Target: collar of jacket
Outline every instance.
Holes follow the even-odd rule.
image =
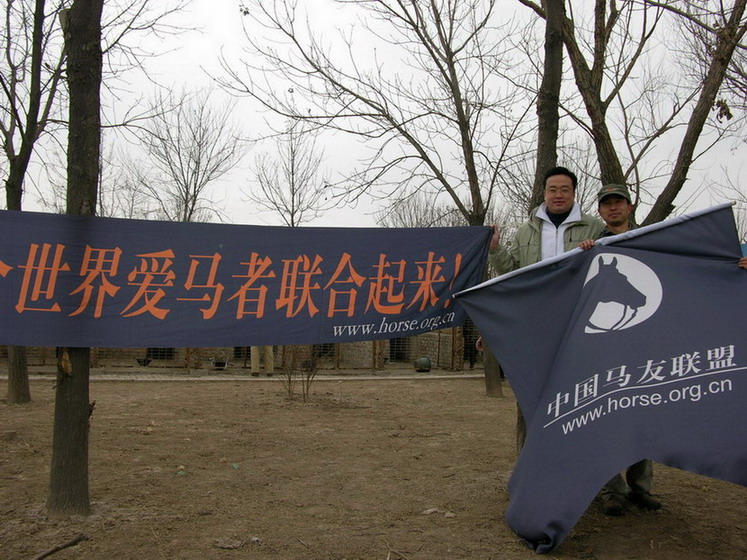
[[[547,215],[547,207],[545,203],[543,203],[533,210],[531,214],[530,221],[537,221],[537,227],[543,221],[553,224]],[[561,225],[569,225],[578,222],[582,220],[582,215],[581,208],[577,201],[574,204],[569,215]]]

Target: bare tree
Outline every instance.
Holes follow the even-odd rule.
[[[66,100],[64,73],[66,53],[61,30],[71,5],[70,0],[9,0],[5,4],[0,32],[2,55],[0,59],[0,139],[4,156],[0,165],[4,173],[7,209],[21,211],[25,183],[33,156],[40,151],[38,146],[45,137],[53,144],[64,145],[57,134],[66,127],[65,106]],[[185,0],[169,2],[146,0],[114,0],[106,4],[109,8],[105,30],[105,51],[109,53],[110,69],[116,66],[119,71],[136,66],[144,53],[138,50],[133,36],[146,32],[157,33],[178,31],[164,24],[164,18],[182,8]],[[24,347],[9,347],[9,370],[8,403],[21,403],[30,401],[26,355]]]
[[[376,221],[381,227],[398,228],[445,227],[445,226],[466,225],[464,218],[455,206],[436,202],[432,197],[422,193],[416,193],[406,198],[402,198],[396,201],[388,207],[376,213]]]
[[[96,207],[99,166],[99,154],[101,130],[100,109],[100,89],[102,78],[101,24],[103,0],[74,0],[65,29],[66,44],[68,52],[68,82],[70,90],[70,103],[67,210],[70,214],[93,215]],[[55,409],[49,491],[47,502],[48,513],[54,517],[73,514],[86,515],[90,513],[88,474],[88,452],[89,418],[93,411],[93,404],[89,403],[90,348],[58,348],[58,368],[55,392]]]
[[[573,5],[564,21],[563,39],[586,115],[585,120],[571,99],[565,101],[565,111],[595,142],[601,182],[628,183],[640,198],[645,196],[655,199],[644,224],[660,220],[672,213],[674,200],[683,188],[692,163],[714,145],[714,141],[701,142],[707,123],[718,139],[728,133],[730,125],[715,118],[709,119],[730,60],[745,31],[744,0],[735,0],[729,8],[719,2],[655,2],[651,0],[626,0],[621,2],[604,0],[596,2],[589,22],[583,6],[574,14]],[[693,77],[677,71],[676,60],[666,60],[667,55],[673,51],[664,21],[666,15],[702,24],[709,18],[716,18],[714,44],[705,73]],[[661,165],[661,156],[655,150],[665,137],[675,136],[681,131],[678,153],[674,161]],[[518,0],[544,18],[545,12],[542,6],[530,0]]]
[[[259,207],[276,215],[289,227],[296,227],[320,217],[330,206],[329,194],[327,187],[328,181],[320,174],[324,153],[317,145],[318,130],[305,129],[305,123],[296,121],[290,123],[286,130],[275,137],[273,152],[257,155],[254,173],[258,190],[252,190],[247,193],[248,199]]]
[[[102,144],[102,152],[100,166],[96,216],[115,217],[130,219],[149,219],[155,212],[152,201],[140,183],[133,178],[121,165],[121,160],[127,160],[124,156],[118,155],[110,144],[108,149]],[[46,155],[47,162],[45,168],[48,187],[45,192],[38,192],[40,204],[54,213],[64,213],[66,208],[67,178],[63,168],[56,162],[66,154],[56,152]]]
[[[453,227],[467,226],[465,218],[456,207],[448,203],[438,202],[435,198],[424,193],[414,193],[412,196],[398,200],[386,208],[376,213],[376,221],[381,227],[398,228]],[[512,227],[513,218],[507,207],[503,207],[489,209],[486,219],[490,224],[501,224],[502,230],[509,231]]]
[[[685,10],[674,10],[675,15],[682,17],[689,23],[712,31],[711,57],[701,77],[702,84],[697,101],[689,119],[672,174],[663,191],[657,198],[649,214],[643,223],[651,223],[665,218],[673,209],[673,202],[685,183],[704,126],[714,107],[718,108],[717,97],[726,76],[735,51],[743,40],[747,31],[747,18],[745,14],[747,0],[734,0],[730,7],[724,2],[697,2],[688,0],[684,2]],[[661,6],[668,11],[673,11],[669,5],[651,1],[652,5]]]
[[[327,183],[321,169],[324,153],[317,145],[319,129],[309,127],[304,121],[291,121],[285,130],[274,137],[274,152],[257,155],[254,173],[258,189],[247,193],[249,199],[261,208],[274,214],[288,227],[297,227],[322,215],[331,205],[326,191]],[[294,398],[296,385],[300,382],[303,402],[307,402],[314,379],[318,370],[318,360],[311,346],[290,345],[283,348],[283,356],[281,381],[290,400]],[[259,351],[259,346],[253,349]]]
[[[45,135],[52,136],[65,129],[66,121],[65,112],[66,96],[64,73],[66,53],[62,36],[62,23],[67,17],[72,0],[13,0],[5,3],[0,31],[2,54],[0,65],[0,131],[4,157],[6,197],[7,209],[21,210],[26,174],[37,144]],[[107,72],[112,85],[122,72],[139,67],[144,57],[154,55],[140,48],[142,34],[160,35],[167,33],[178,33],[186,30],[168,24],[168,17],[184,8],[186,0],[155,1],[151,0],[115,0],[107,3],[103,33],[103,49],[107,57]],[[51,142],[63,147],[64,142],[51,138]],[[112,122],[112,126],[123,124]]]
[[[47,48],[49,44],[60,43],[61,31],[54,18],[45,17],[45,0],[37,0],[33,3],[26,1],[5,3],[4,24],[0,29],[2,33],[3,62],[0,83],[2,87],[0,130],[6,168],[5,185],[7,209],[12,210],[21,210],[25,177],[36,143],[52,118],[61,78],[64,59],[64,49]],[[29,402],[31,398],[28,380],[26,351],[24,347],[12,346],[8,348],[9,373],[8,404],[18,404]]]
[[[157,95],[151,106],[152,117],[143,123],[138,133],[145,158],[131,158],[126,162],[128,179],[142,192],[146,193],[156,207],[155,216],[164,220],[185,222],[206,221],[220,214],[210,192],[211,185],[237,166],[249,147],[242,135],[240,126],[232,120],[233,105],[228,104],[218,107],[211,104],[211,92],[192,94],[184,92],[178,94],[170,93]]]
[[[215,106],[211,101],[212,92],[207,91],[195,94],[183,91],[177,94],[173,92],[160,93],[154,98],[148,111],[151,116],[140,125],[137,132],[144,157],[131,156],[123,158],[123,172],[121,180],[127,189],[122,193],[139,203],[137,211],[144,212],[151,218],[180,222],[205,222],[222,216],[211,190],[215,182],[232,170],[240,163],[249,146],[241,132],[241,128],[233,119],[233,105]],[[201,359],[198,348],[185,348],[185,366],[188,370],[199,365]]]
[[[336,44],[326,44],[307,18],[305,27],[294,0],[269,3],[253,0],[243,6],[250,56],[241,66],[224,59],[225,86],[249,95],[280,115],[354,135],[371,151],[358,170],[339,184],[350,199],[375,192],[385,198],[404,196],[416,191],[446,194],[471,225],[481,225],[502,177],[501,170],[525,152],[521,140],[530,132],[527,120],[532,100],[523,97],[523,91],[504,79],[513,70],[505,39],[513,30],[509,24],[498,26],[494,0],[468,0],[463,2],[431,3],[423,0],[354,2],[343,0],[332,3],[332,9],[358,10],[367,27],[344,30]],[[312,107],[299,111],[293,101],[293,91]],[[288,87],[277,88],[278,81]]]
[[[538,123],[536,164],[531,201],[527,208],[528,212],[544,201],[544,172],[557,165],[557,146],[560,116],[559,114],[563,59],[563,23],[565,16],[564,0],[545,0],[544,4],[546,12],[545,23],[544,54],[542,78],[537,97],[537,109]]]
[[[526,141],[532,134],[531,110],[533,98],[515,84],[523,76],[515,75],[509,36],[516,30],[511,23],[499,24],[495,0],[471,0],[443,3],[414,0],[333,1],[333,9],[357,10],[366,27],[342,30],[337,42],[327,44],[308,18],[304,27],[295,0],[270,3],[252,0],[243,5],[250,55],[243,67],[224,60],[225,86],[253,97],[277,114],[352,135],[369,151],[353,173],[335,185],[342,196],[355,201],[365,193],[396,202],[422,192],[425,197],[445,196],[469,225],[484,225],[488,209],[494,205],[503,184],[513,178],[507,170],[531,151]],[[298,110],[293,95],[301,96],[311,109]],[[278,79],[286,88],[277,88]]]

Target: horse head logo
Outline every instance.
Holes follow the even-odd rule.
[[[586,279],[584,290],[591,302],[590,313],[584,322],[586,333],[601,333],[622,330],[640,323],[650,317],[658,309],[662,296],[661,283],[651,269],[640,261],[624,255],[614,255],[610,260],[608,255],[601,254],[593,261]]]

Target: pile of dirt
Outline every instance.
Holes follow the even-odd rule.
[[[52,382],[34,381],[30,406],[0,406],[0,556],[9,560],[34,558],[82,534],[89,539],[55,553],[53,559],[260,559],[317,560],[516,559],[537,557],[505,526],[506,484],[514,462],[515,401],[511,395],[501,399],[484,397],[484,383],[478,379],[361,380],[316,381],[310,402],[288,401],[279,382],[92,382],[91,399],[96,401],[90,439],[91,517],[51,520],[43,513],[49,474],[53,409]],[[662,512],[647,513],[630,508],[622,518],[605,518],[594,503],[566,541],[548,557],[567,559],[658,559],[747,558],[747,488],[656,465],[655,493],[665,503]]]

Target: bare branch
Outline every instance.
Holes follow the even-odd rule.
[[[341,34],[338,42],[326,44],[315,32],[309,15],[303,27],[294,1],[270,3],[253,1],[244,5],[250,56],[240,67],[232,61],[222,60],[225,77],[218,79],[233,92],[251,96],[278,115],[364,138],[370,152],[345,183],[345,197],[353,201],[363,194],[400,195],[425,188],[446,194],[470,223],[483,224],[493,169],[488,163],[508,145],[516,144],[531,126],[525,123],[510,137],[494,123],[514,122],[532,100],[523,89],[513,88],[501,79],[513,70],[505,37],[511,30],[510,25],[497,26],[493,0],[472,0],[440,4],[423,0],[369,0],[364,2],[338,1],[341,8],[361,10],[361,17],[367,18],[367,28]],[[377,46],[372,50],[358,45],[366,33]],[[301,97],[307,105],[300,109],[294,100]],[[475,158],[478,151],[490,155],[486,158]]]
[[[317,147],[318,130],[306,130],[303,121],[289,124],[285,131],[274,140],[274,156],[266,153],[256,157],[255,178],[259,190],[250,190],[247,194],[249,199],[261,208],[278,216],[286,226],[297,227],[322,215],[331,206],[332,200],[328,182],[321,174],[321,166],[324,154]]]
[[[183,92],[179,94],[160,94],[153,100],[150,111],[155,116],[143,125],[139,137],[148,158],[147,166],[134,160],[128,165],[134,184],[139,185],[160,208],[160,217],[172,221],[206,221],[218,211],[209,196],[209,187],[238,164],[249,146],[239,127],[232,119],[233,106],[227,105],[215,108],[210,102],[211,93],[207,92],[195,95]]]

